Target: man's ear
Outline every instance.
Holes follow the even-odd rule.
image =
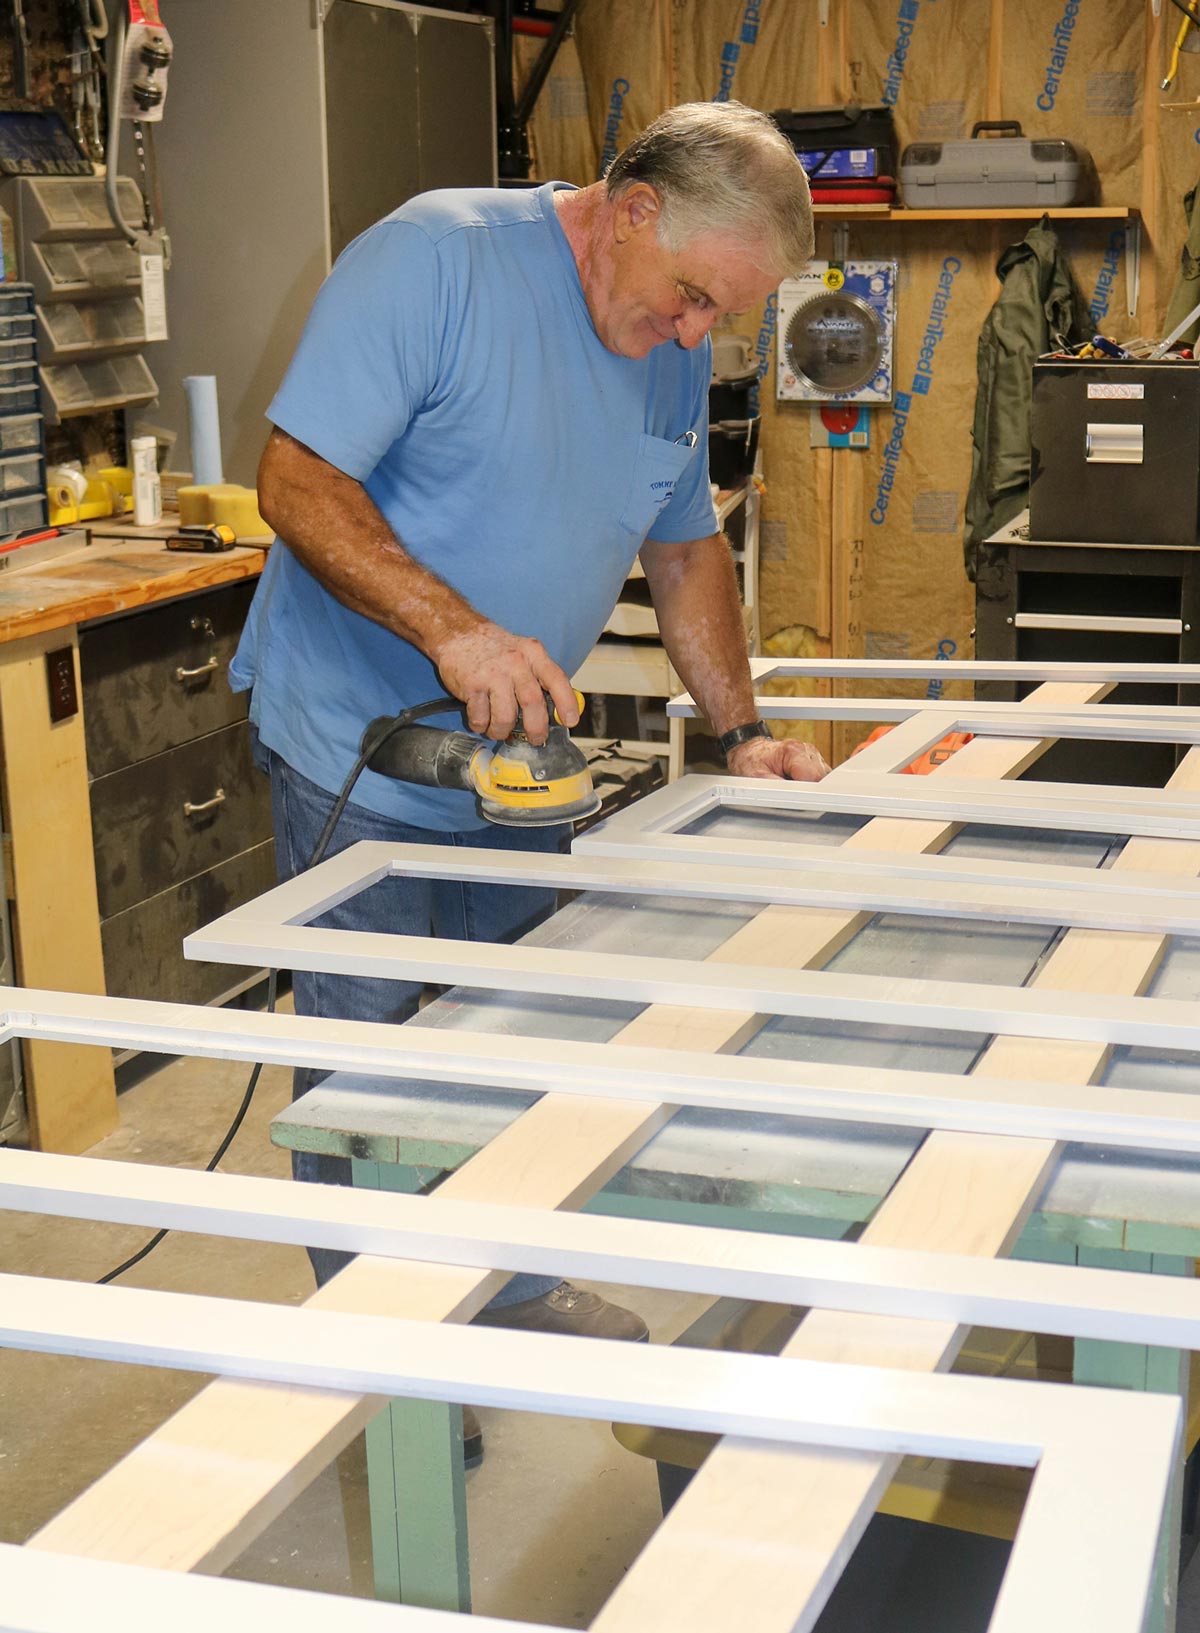
[[[615,207],[614,234],[618,243],[623,243],[636,233],[656,230],[661,210],[661,203],[656,189],[646,182],[635,182],[620,195]]]

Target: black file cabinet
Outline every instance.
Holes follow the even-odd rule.
[[[1054,662],[1079,661],[1165,663],[1200,663],[1200,550],[1135,545],[1049,544],[1028,540],[1021,519],[982,545],[978,558],[976,588],[976,654],[979,659]],[[1066,740],[1057,743],[1026,775],[1043,780],[1161,786],[1173,771],[1186,746]],[[1111,701],[1147,705],[1200,705],[1200,686],[1123,685],[1108,695]],[[992,682],[977,685],[977,697],[991,701],[1014,700],[1032,688]]]

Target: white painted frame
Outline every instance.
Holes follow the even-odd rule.
[[[865,1452],[965,1458],[1037,1469],[988,1633],[1027,1633],[1031,1626],[1053,1625],[1063,1633],[1141,1633],[1154,1577],[1160,1533],[1182,1439],[1182,1404],[1175,1397],[891,1369],[514,1332],[36,1278],[0,1276],[0,1343],[42,1352],[117,1359],[325,1389],[538,1410]]]
[[[819,1064],[659,1048],[638,1048],[523,1036],[520,1051],[497,1051],[494,1035],[249,1012],[3,988],[11,993],[15,1008],[0,1012],[0,1041],[27,1038],[308,1067],[403,1080],[786,1116],[875,1125],[1022,1136],[1179,1154],[1200,1154],[1200,1095],[852,1065]]]
[[[810,696],[756,699],[763,717],[843,722],[904,723],[919,715],[928,715],[943,735],[957,730],[982,735],[1035,735],[1047,738],[1070,737],[1141,741],[1194,743],[1200,719],[1200,710],[1181,706],[1111,705],[1098,701],[1038,710],[1027,702],[974,702],[950,699]],[[673,717],[697,715],[695,705],[672,700]],[[1015,729],[1022,722],[1033,722],[1037,729],[1028,733]],[[785,714],[776,714],[771,706],[780,701],[789,705]]]
[[[1116,791],[1109,785],[1044,784],[952,778],[943,767],[933,777],[862,772],[846,764],[820,783],[810,784],[721,776],[689,776],[643,797],[599,823],[574,842],[575,853],[653,857],[661,848],[629,849],[651,836],[676,838],[697,854],[698,839],[677,831],[722,807],[777,812],[934,819],[945,822],[1149,837],[1200,839],[1200,800],[1179,790],[1123,787]],[[791,846],[757,851],[758,840],[740,839],[709,842],[708,854],[733,863],[784,860]]]
[[[1183,935],[1200,933],[1200,879],[1152,873],[1127,874],[1085,869],[1040,869],[1027,878],[1022,868],[996,864],[967,879],[946,879],[935,858],[923,858],[925,869],[904,870],[898,878],[870,858],[860,868],[858,851],[825,848],[821,865],[781,872],[662,859],[612,858],[587,851],[563,855],[416,844],[363,841],[233,913],[234,920],[301,926],[358,890],[394,876],[704,900],[880,912]]]
[[[1130,1272],[879,1247],[865,1244],[449,1199],[226,1174],[0,1149],[0,1210],[151,1227],[479,1269],[554,1275],[789,1305],[1200,1351],[1200,1280]]]
[[[1069,1039],[1190,1051],[1200,1048],[1200,1012],[1194,1004],[1169,999],[1121,998],[959,982],[937,982],[660,957],[473,942],[389,933],[314,928],[302,921],[316,916],[331,899],[343,900],[380,875],[373,853],[360,861],[353,846],[333,860],[242,906],[185,939],[184,952],[189,958],[399,980],[426,981],[478,989],[687,1007],[998,1035]]]
[[[906,659],[902,660],[750,658],[750,672],[755,685],[783,679],[888,681],[992,681],[1014,683],[1076,682],[1083,683],[1200,685],[1200,665],[1072,662],[1044,663],[1007,660]],[[754,700],[763,719],[814,718],[802,710],[816,699],[762,695]],[[671,717],[698,717],[702,714],[691,695],[685,692],[669,701],[667,711]],[[816,718],[848,718],[828,715]]]

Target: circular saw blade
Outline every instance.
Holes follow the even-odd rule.
[[[816,294],[793,313],[784,336],[785,355],[794,373],[815,389],[835,396],[861,389],[875,377],[885,357],[886,337],[880,316],[864,299],[844,289]]]

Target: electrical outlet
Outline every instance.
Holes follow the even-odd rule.
[[[74,660],[74,650],[70,645],[47,653],[46,657],[50,720],[54,723],[68,719],[76,715],[79,709]]]

